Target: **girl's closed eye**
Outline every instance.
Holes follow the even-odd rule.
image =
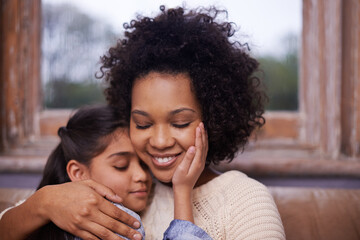
[[[128,166],[129,165],[120,165],[122,166],[118,165],[119,166],[115,165],[114,168],[117,170],[123,171],[127,170]]]
[[[129,165],[129,160],[125,158],[124,159],[122,155],[121,157],[117,158],[119,159],[113,162],[113,167],[117,170],[122,171],[126,171],[128,169]]]

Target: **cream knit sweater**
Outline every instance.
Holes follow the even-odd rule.
[[[203,229],[215,240],[220,240],[224,239],[231,240],[239,239],[243,240],[258,239],[285,239],[284,231],[279,213],[272,197],[265,186],[253,179],[238,171],[231,171],[224,173],[207,183],[193,190],[193,208],[195,224]],[[169,187],[157,182],[155,186],[154,195],[150,204],[141,218],[145,227],[146,239],[162,239],[163,234],[173,218],[174,207],[172,189]]]

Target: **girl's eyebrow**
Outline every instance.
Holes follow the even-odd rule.
[[[186,107],[182,108],[176,109],[170,112],[170,115],[175,115],[181,112],[186,111],[190,111],[194,113],[196,113],[196,111],[190,108],[184,108]],[[147,112],[139,110],[134,110],[130,113],[135,114],[137,114],[142,115],[148,117],[149,117],[149,114]]]
[[[135,154],[132,152],[128,152],[124,151],[126,152],[120,152],[114,153],[110,155],[107,157],[108,159],[115,156],[131,156]]]

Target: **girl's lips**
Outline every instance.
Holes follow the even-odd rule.
[[[144,191],[135,191],[130,193],[134,195],[137,197],[147,197],[148,193],[146,190]]]

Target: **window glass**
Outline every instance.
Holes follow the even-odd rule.
[[[228,20],[234,22],[238,31],[237,37],[243,45],[247,43],[252,53],[259,61],[261,70],[257,75],[264,80],[269,98],[268,110],[297,110],[298,93],[298,53],[301,28],[301,0],[221,0],[217,1],[207,0],[193,0],[186,3],[182,0],[135,0],[126,2],[115,0],[43,0],[43,11],[42,72],[44,95],[44,104],[46,108],[72,108],[91,103],[100,102],[105,102],[103,95],[103,87],[100,80],[96,79],[95,75],[99,68],[99,58],[110,46],[114,45],[123,30],[122,24],[136,17],[136,13],[147,15],[152,15],[158,12],[159,7],[162,3],[167,7],[173,7],[185,4],[186,7],[209,6],[213,5],[228,10]]]

